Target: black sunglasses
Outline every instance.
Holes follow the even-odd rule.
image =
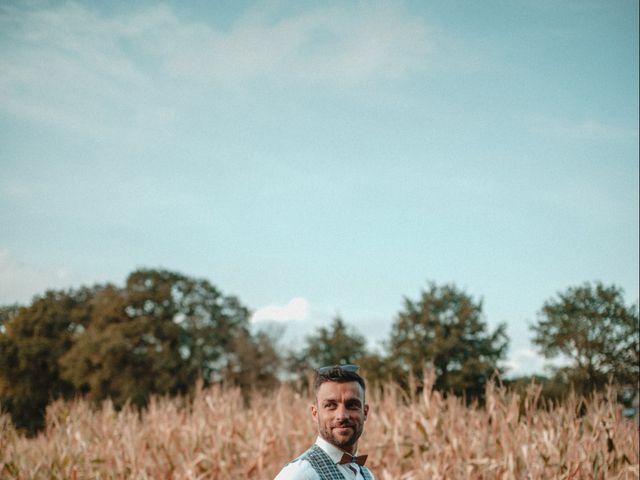
[[[343,365],[334,365],[321,367],[317,369],[318,374],[325,374],[332,370],[337,369],[344,370],[342,371],[354,373],[358,371],[359,367],[358,365],[350,364],[345,364]]]

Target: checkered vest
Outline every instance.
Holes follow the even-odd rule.
[[[301,455],[297,460],[307,460],[322,480],[344,480],[344,476],[330,457],[318,446],[314,444],[311,448]],[[361,473],[365,480],[373,480],[373,477],[366,467],[362,466],[360,469]]]

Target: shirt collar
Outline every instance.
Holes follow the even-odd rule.
[[[346,452],[332,444],[328,442],[324,439],[322,437],[318,436],[316,440],[315,444],[319,447],[331,458],[334,463],[338,463],[342,458],[343,454]],[[357,455],[357,451],[356,453],[353,455]]]

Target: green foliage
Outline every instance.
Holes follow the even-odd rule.
[[[369,386],[380,386],[391,381],[397,381],[397,376],[394,370],[392,362],[385,356],[383,352],[369,351],[364,355],[358,359],[357,363],[361,368],[361,374],[366,380]]]
[[[225,382],[240,387],[247,398],[250,393],[255,390],[263,391],[274,387],[279,383],[278,374],[282,361],[280,354],[276,349],[276,340],[264,332],[257,332],[254,336],[246,332],[242,332],[233,339],[230,358],[222,374]]]
[[[315,333],[306,337],[303,348],[298,351],[290,351],[286,359],[287,369],[293,379],[299,381],[310,380],[313,375],[314,370],[322,366],[354,363],[359,364],[367,354],[365,338],[346,324],[341,317],[337,316],[328,327],[320,327],[316,329]]]
[[[204,384],[223,382],[241,387],[244,393],[275,387],[286,353],[277,348],[276,334],[249,331],[249,312],[236,297],[223,295],[208,281],[165,270],[139,270],[130,274],[123,288],[109,284],[66,291],[48,291],[23,308],[16,305],[0,307],[0,408],[9,412],[16,426],[32,433],[42,427],[44,411],[50,400],[84,394],[98,402],[109,397],[118,408],[126,403],[144,406],[150,394],[178,394],[188,392],[200,378]],[[452,285],[430,285],[415,302],[407,298],[394,322],[385,353],[367,351],[365,338],[338,317],[306,338],[301,350],[288,354],[288,372],[300,380],[317,367],[334,364],[357,363],[370,384],[406,378],[408,373],[419,379],[427,366],[436,373],[435,389],[481,399],[486,383],[499,368],[498,362],[505,356],[508,341],[503,323],[490,332],[482,312],[482,305]],[[570,290],[545,303],[534,330],[536,343],[547,357],[563,355],[574,363],[556,371],[552,378],[535,378],[542,386],[542,397],[559,400],[573,383],[582,394],[605,385],[610,378],[621,385],[637,385],[638,369],[638,308],[624,306],[621,289],[588,284]],[[527,390],[531,379],[523,378],[506,382],[516,390]]]
[[[361,335],[347,326],[343,319],[337,316],[329,327],[322,327],[318,328],[315,334],[311,335],[306,338],[306,345],[303,351],[302,355],[310,367],[315,368],[328,365],[355,363],[366,354],[366,339]]]
[[[10,305],[0,306],[0,333],[4,333],[5,329],[4,324],[12,320],[17,314],[20,308],[19,304],[12,304]]]
[[[248,312],[235,298],[222,296],[209,282],[190,278],[174,272],[154,270],[139,270],[129,276],[124,289],[106,288],[93,299],[93,314],[90,326],[61,360],[64,374],[79,390],[89,392],[96,401],[110,397],[118,408],[128,401],[143,406],[150,394],[173,394],[186,392],[199,376],[207,383],[214,379],[214,373],[222,370],[227,362],[233,339],[247,332]]]
[[[571,386],[562,374],[555,374],[550,377],[541,375],[521,376],[503,380],[504,386],[519,394],[522,399],[526,398],[528,393],[532,388],[539,389],[539,395],[536,396],[539,403],[538,406],[542,407],[551,403],[558,404],[567,398],[571,391]]]
[[[482,305],[452,285],[438,286],[432,283],[426,291],[422,291],[420,299],[414,302],[406,297],[404,308],[398,315],[393,325],[389,345],[390,361],[396,371],[405,374],[409,372],[421,379],[424,367],[431,367],[435,370],[436,378],[434,387],[439,390],[473,398],[481,397],[484,392],[484,385],[499,368],[498,361],[504,358],[508,342],[504,324],[499,325],[493,332],[488,332],[486,323],[482,314]]]
[[[42,427],[45,407],[50,400],[61,397],[66,398],[70,397],[74,391],[73,385],[62,376],[58,361],[63,354],[68,351],[77,335],[85,328],[89,321],[89,311],[86,302],[94,293],[94,289],[85,288],[75,291],[48,291],[42,296],[36,297],[29,307],[16,308],[15,306],[2,308],[3,329],[0,333],[0,403],[2,408],[10,413],[15,425],[32,433]]]
[[[537,345],[544,356],[548,358],[563,356],[572,363],[561,371],[580,393],[603,389],[609,380],[622,385],[636,385],[639,372],[639,344],[638,333],[639,323],[637,306],[626,306],[624,302],[623,291],[615,286],[605,286],[599,282],[594,285],[587,283],[581,286],[570,288],[544,303],[536,324],[531,327],[534,333],[533,343]]]
[[[117,407],[129,402],[144,406],[150,394],[171,394],[187,392],[199,377],[206,383],[223,380],[233,360],[247,355],[234,352],[241,339],[254,346],[255,357],[243,360],[244,369],[266,349],[264,339],[250,337],[248,330],[248,310],[234,297],[224,296],[209,282],[162,270],[138,270],[129,276],[124,288],[108,285],[63,292],[48,292],[25,308],[5,307],[0,310],[0,400],[2,408],[9,411],[15,424],[32,432],[41,427],[45,407],[50,400],[82,393],[98,401],[111,397]]]

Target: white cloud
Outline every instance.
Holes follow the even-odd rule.
[[[638,128],[621,125],[615,125],[592,119],[588,119],[572,121],[544,116],[534,116],[527,119],[531,129],[541,135],[580,141],[609,141],[638,140],[639,136]]]
[[[156,54],[163,59],[168,72],[181,78],[220,81],[261,77],[270,80],[301,80],[355,82],[381,78],[400,77],[422,66],[429,49],[429,35],[424,24],[401,10],[380,4],[342,5],[319,8],[289,16],[281,16],[275,20],[268,10],[250,10],[227,31],[223,32],[203,24],[172,22],[172,38],[159,38],[154,47]]]
[[[509,358],[505,363],[508,369],[507,375],[510,377],[524,376],[526,375],[539,374],[544,371],[546,359],[533,350],[526,348],[522,348],[512,353]]]
[[[507,377],[527,376],[537,374],[548,374],[548,367],[560,367],[570,365],[571,362],[566,358],[562,357],[551,359],[546,358],[530,348],[520,348],[513,352],[505,363],[508,368]]]
[[[76,132],[97,136],[130,130],[122,122],[148,128],[157,124],[161,127],[174,119],[182,97],[199,84],[206,87],[215,84],[237,85],[242,79],[275,82],[305,81],[347,84],[400,77],[422,67],[429,50],[429,33],[423,23],[394,4],[339,4],[286,15],[254,8],[245,12],[236,22],[224,29],[203,23],[196,19],[178,18],[169,6],[150,6],[130,12],[107,15],[80,4],[45,5],[37,4],[0,7],[0,61],[3,65],[0,80],[0,110]]]
[[[101,18],[87,9],[76,4],[67,4],[60,7],[50,7],[41,10],[17,7],[6,7],[0,10],[0,28],[4,30],[4,35],[0,36],[0,60],[3,65],[3,74],[0,78],[0,109],[17,116],[56,126],[69,131],[96,137],[114,133],[118,125],[136,118],[137,114],[154,106],[158,93],[150,79],[120,45],[123,39],[109,21]]]
[[[565,129],[560,128],[560,134],[566,134],[578,139],[614,140],[625,139],[638,139],[638,129],[618,125],[614,125],[592,120],[586,120],[573,125],[570,125]]]
[[[299,297],[295,297],[286,304],[284,305],[270,305],[259,308],[253,314],[251,318],[251,322],[268,321],[286,321],[303,320],[307,319],[309,312],[309,305],[306,299]]]

